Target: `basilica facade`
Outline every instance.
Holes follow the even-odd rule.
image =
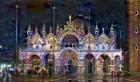
[[[34,32],[33,31],[30,25],[29,26],[27,32],[27,44],[26,48],[20,48],[19,51],[19,58],[26,69],[34,68],[35,69],[45,68],[54,70],[54,73],[63,74],[69,73],[70,74],[80,74],[84,73],[103,74],[111,74],[112,71],[121,71],[123,66],[122,65],[123,55],[122,57],[122,52],[121,48],[117,49],[116,44],[116,39],[117,41],[115,29],[113,27],[113,23],[110,27],[110,31],[109,35],[106,34],[103,27],[101,30],[98,28],[98,24],[95,25],[94,35],[89,29],[87,33],[86,33],[84,29],[84,24],[79,27],[72,20],[70,15],[69,19],[63,27],[57,26],[56,29],[55,34],[53,31],[51,27],[50,26],[50,31],[47,35],[45,25],[45,23],[40,31],[36,28]]]

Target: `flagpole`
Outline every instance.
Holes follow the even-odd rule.
[[[119,30],[120,32],[120,49],[122,47],[121,40],[121,30]]]
[[[89,24],[88,31],[89,37],[88,38],[89,42],[88,51],[89,55],[91,53],[91,49],[90,38],[90,8],[89,10]]]
[[[55,57],[54,50],[54,46],[55,48],[54,41],[54,34],[55,22],[55,9],[56,9],[54,5],[53,10],[53,26],[52,30],[53,36],[53,65],[54,63],[55,58],[54,55]]]
[[[16,43],[15,48],[16,46],[16,68],[18,65],[18,19],[19,13],[18,15],[19,11],[19,6],[20,5],[16,4]]]

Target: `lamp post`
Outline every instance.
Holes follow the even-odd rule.
[[[121,32],[121,30],[119,28],[119,32],[120,38],[119,36],[120,42],[120,50],[122,48],[121,37],[122,39],[121,35],[122,37]]]
[[[55,11],[56,7],[54,5],[53,10],[53,26],[52,30],[53,36],[53,44],[52,48],[53,54],[53,71],[55,71],[54,67],[55,63],[55,54],[54,49],[55,51],[55,46],[54,39],[55,41],[54,37],[55,33],[54,34],[55,22]]]

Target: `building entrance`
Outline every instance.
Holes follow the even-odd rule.
[[[61,55],[61,73],[64,75],[70,75],[68,76],[75,75],[77,73],[78,67],[77,69],[78,64],[77,53],[71,50],[68,50],[64,51]]]

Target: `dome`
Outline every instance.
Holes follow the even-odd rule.
[[[74,18],[73,23],[76,27],[77,28],[81,28],[83,24],[85,28],[86,27],[88,26],[86,21],[85,21],[81,19],[77,19],[79,18],[75,19]]]

